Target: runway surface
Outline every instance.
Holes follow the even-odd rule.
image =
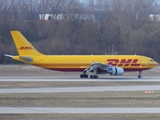
[[[106,86],[88,87],[73,87],[49,88],[2,88],[0,89],[0,93],[52,93],[69,92],[95,92],[112,91],[134,91],[151,90],[160,90],[160,85],[136,85],[132,86]],[[145,78],[141,79],[135,78],[116,78],[98,79],[79,79],[69,78],[65,79],[61,78],[30,78],[20,77],[14,78],[16,77],[11,78],[7,77],[0,77],[0,82],[35,82],[47,82],[51,81],[56,82],[64,82],[62,81],[69,82],[89,82],[87,81],[94,82],[100,82],[104,81],[106,82],[110,81],[115,82],[151,82],[156,82],[160,81],[160,78]]]
[[[160,108],[45,108],[23,107],[16,108],[14,107],[0,107],[0,114],[39,114],[37,113],[42,114],[56,113],[54,114],[61,113],[59,114],[66,113],[71,113],[69,114],[73,113],[75,114],[82,113],[86,113],[84,114],[89,113],[160,113]]]
[[[93,81],[99,82],[104,81],[108,82],[106,81],[115,82],[160,82],[160,77],[148,77],[139,79],[135,77],[115,77],[117,76],[110,78],[103,78],[95,79],[91,79],[87,78],[89,79],[72,78],[73,77],[69,78],[60,78],[44,77],[0,77],[0,82],[19,82],[17,81],[22,82],[36,82],[34,81],[41,82],[45,82],[43,81],[48,82],[52,81],[55,82],[57,81],[62,82],[88,82],[92,81],[95,82]]]
[[[0,93],[54,93],[75,92],[98,92],[115,91],[134,91],[151,90],[160,90],[160,85],[142,85],[138,86],[111,86],[95,87],[72,87],[56,88],[6,88],[0,89]]]
[[[160,108],[56,108],[36,107],[27,107],[23,106],[25,107],[0,107],[0,114],[44,114],[57,113],[61,114],[66,113],[73,113],[77,114],[82,113],[160,113]],[[0,94],[13,93],[52,93],[71,92],[97,92],[116,91],[135,91],[154,90],[160,90],[160,85],[132,85],[128,86],[107,86],[87,87],[69,87],[49,88],[0,88]],[[44,78],[32,77],[28,78],[24,77],[0,77],[0,82],[42,82],[46,81],[47,82],[51,81],[55,82],[58,81],[73,82],[89,82],[87,81],[93,82],[97,81],[100,82],[104,81],[109,82],[107,81],[114,82],[156,82],[160,81],[160,77],[154,78],[144,78],[140,79],[136,78],[125,78],[127,77],[123,78],[118,77],[114,78],[90,79],[84,79],[66,78],[68,79],[60,78]]]

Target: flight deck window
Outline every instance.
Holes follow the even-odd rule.
[[[150,62],[154,62],[155,61],[151,59]]]

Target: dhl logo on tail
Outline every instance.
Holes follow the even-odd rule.
[[[21,50],[32,50],[35,49],[30,46],[22,46],[18,49]]]
[[[121,59],[123,60],[115,59],[109,59],[107,60],[108,64],[115,66],[130,66],[128,65],[133,66],[140,66],[139,62],[138,64],[138,59]]]

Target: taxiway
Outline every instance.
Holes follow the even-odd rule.
[[[0,93],[54,93],[71,92],[98,92],[115,91],[134,91],[151,90],[160,90],[160,85],[142,85],[138,86],[111,86],[95,87],[72,87],[56,88],[4,88],[0,89]]]
[[[56,113],[54,114],[60,113],[58,114],[65,113],[72,113],[76,114],[83,113],[160,113],[160,108],[42,108],[38,107],[40,108],[28,107],[18,107],[20,108],[12,107],[0,107],[0,114],[36,114],[34,113],[39,114],[45,114]]]
[[[114,76],[116,77],[110,77],[95,79],[81,79],[77,77],[77,78],[68,77],[66,78],[61,78],[45,77],[0,77],[0,82],[45,82],[43,81],[48,82],[52,82],[50,81],[55,82],[93,82],[91,81],[96,82],[94,81],[103,82],[101,81],[106,82],[160,82],[160,77],[145,77],[140,79],[133,77],[118,77]]]

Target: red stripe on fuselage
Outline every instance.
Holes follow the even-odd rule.
[[[83,68],[46,68],[46,69],[58,71],[69,72],[81,72],[85,69]]]
[[[69,72],[81,72],[85,69],[83,68],[46,68],[46,69],[58,71]],[[124,68],[124,71],[131,71],[129,72],[136,71],[141,71],[151,69],[149,68]]]
[[[124,68],[124,71],[131,71],[129,72],[136,71],[142,71],[147,70],[152,68]]]

